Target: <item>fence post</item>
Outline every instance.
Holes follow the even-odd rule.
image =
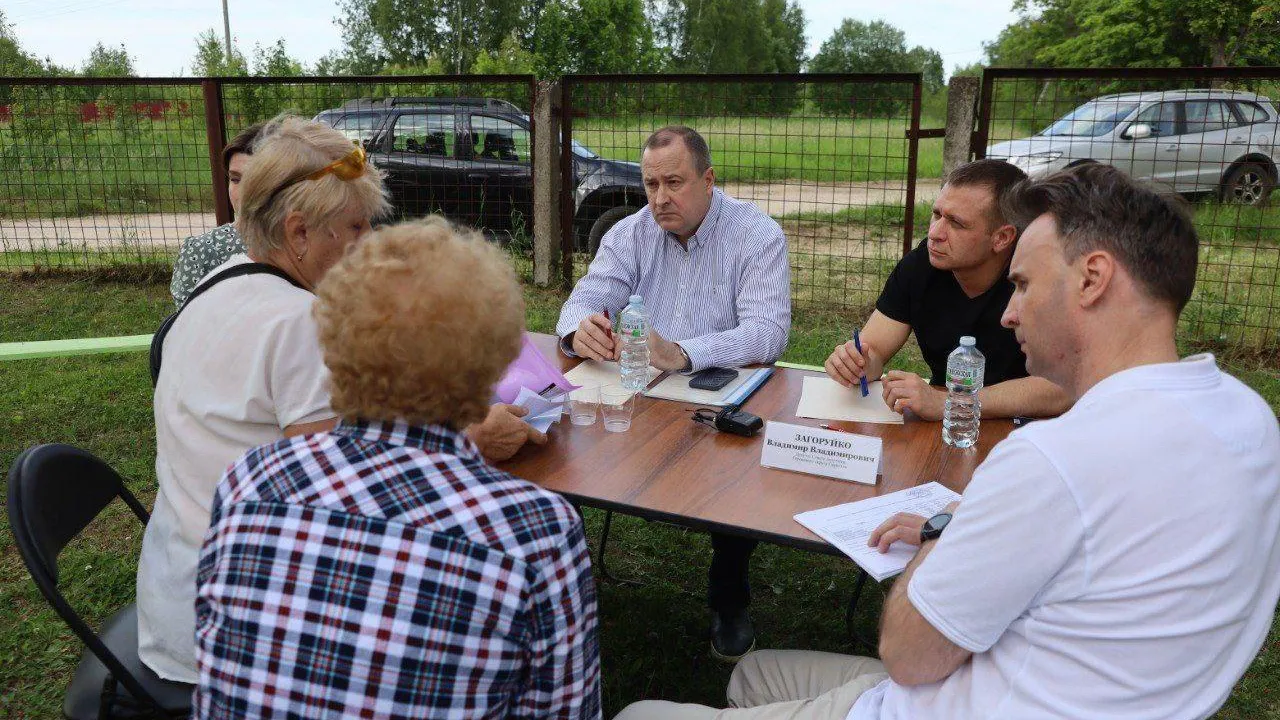
[[[214,196],[215,215],[217,224],[222,225],[232,221],[233,215],[228,192],[228,183],[225,169],[222,163],[222,153],[226,143],[226,135],[223,110],[222,86],[218,80],[205,78],[201,83],[203,93],[207,141],[208,145]]]
[[[560,156],[560,117],[554,110],[561,102],[561,88],[558,82],[541,80],[538,84],[533,111],[533,121],[536,129],[533,152],[533,182],[534,284],[540,287],[550,286],[557,270],[561,241],[561,215],[559,199],[561,187]]]
[[[972,156],[977,101],[980,88],[980,78],[953,76],[948,85],[946,123],[946,131],[943,150],[943,176],[945,177],[957,167],[969,161]]]

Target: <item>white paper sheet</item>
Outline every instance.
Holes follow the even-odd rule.
[[[904,512],[913,513],[927,518],[941,511],[948,503],[960,499],[960,495],[936,482],[860,501],[797,514],[794,519],[850,557],[864,570],[878,581],[901,573],[915,554],[916,547],[902,542],[895,542],[884,555],[866,544],[871,532],[895,513]]]
[[[621,388],[620,369],[618,362],[607,361],[603,362],[591,360],[585,360],[564,375],[574,385],[585,385],[592,384],[599,385],[603,389],[607,387]],[[657,368],[650,366],[649,371],[650,382],[662,373]]]
[[[882,382],[877,381],[869,383],[869,396],[862,397],[860,387],[846,388],[827,376],[804,376],[802,391],[796,415],[802,418],[890,424],[903,424],[903,414],[892,411],[883,400]]]
[[[522,388],[513,404],[524,408],[529,412],[521,419],[543,433],[547,432],[551,425],[559,420],[563,412],[564,396],[560,395],[558,399],[549,400],[526,388]]]

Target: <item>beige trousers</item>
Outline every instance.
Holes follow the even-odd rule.
[[[876,659],[821,652],[789,650],[766,650],[748,654],[736,665],[727,689],[729,709],[720,710],[699,705],[674,703],[665,701],[642,701],[626,707],[614,720],[844,720],[859,696],[888,677],[882,664]]]

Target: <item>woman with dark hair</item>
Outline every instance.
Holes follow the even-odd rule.
[[[245,246],[233,222],[217,227],[203,234],[188,237],[182,243],[173,271],[171,290],[176,306],[181,307],[200,281],[211,271],[224,263],[234,255],[245,252]],[[253,146],[267,122],[258,122],[244,129],[223,149],[222,159],[228,182],[228,192],[233,210],[239,213],[240,183],[246,166],[253,151]]]

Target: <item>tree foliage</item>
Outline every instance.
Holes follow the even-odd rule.
[[[884,21],[864,22],[846,18],[823,44],[809,65],[810,71],[822,73],[887,73],[922,72],[925,91],[934,92],[943,89],[944,69],[941,55],[935,50],[918,46],[908,49],[903,31]],[[905,100],[909,99],[901,86],[871,84],[843,87],[819,97],[816,102],[821,110],[834,113],[847,113],[851,106],[859,112],[890,112],[901,109]]]
[[[1013,6],[1021,15],[985,50],[993,66],[1101,67],[1106,66],[1152,67],[1268,65],[1280,63],[1280,45],[1274,41],[1280,29],[1280,6],[1270,0],[1017,0]]]
[[[389,64],[421,65],[440,57],[449,71],[460,74],[469,70],[482,50],[496,51],[513,31],[526,41],[531,8],[519,0],[341,0],[337,21],[343,29],[347,44],[348,65],[357,71],[368,72],[376,71]]]
[[[0,9],[0,76],[38,76],[47,74],[40,60],[22,48],[12,26],[7,20],[2,9]]]
[[[86,77],[130,77],[135,76],[133,61],[123,44],[117,47],[109,47],[99,41],[91,50],[89,56],[83,64],[81,70],[81,74]]]
[[[196,51],[191,64],[191,69],[194,75],[200,77],[226,77],[245,76],[249,74],[249,67],[246,58],[233,43],[230,61],[227,57],[224,42],[215,30],[209,29],[196,36]]]

